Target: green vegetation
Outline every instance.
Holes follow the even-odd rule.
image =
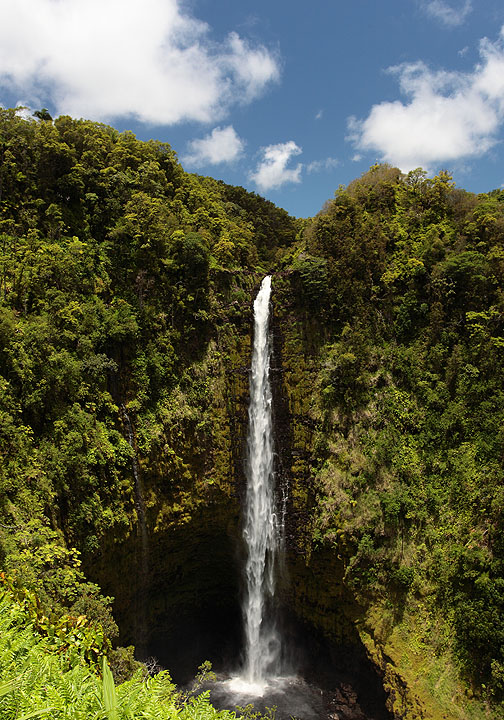
[[[208,693],[189,698],[178,693],[166,670],[148,679],[140,669],[132,679],[116,686],[103,651],[103,637],[98,628],[88,625],[84,617],[66,619],[66,627],[54,626],[34,609],[35,596],[25,592],[22,598],[5,584],[0,590],[0,715],[5,720],[27,720],[40,717],[95,720],[124,720],[136,717],[169,720],[233,720],[235,713],[224,711],[218,712],[208,703]],[[94,661],[90,663],[89,652],[96,655]]]
[[[4,558],[20,547],[46,542],[37,538],[47,522],[66,544],[88,554],[96,551],[105,532],[114,529],[118,535],[130,532],[132,487],[131,466],[133,452],[124,429],[124,407],[133,418],[138,453],[146,467],[158,460],[161,448],[170,447],[171,475],[184,475],[185,436],[194,435],[203,449],[213,441],[207,410],[210,396],[209,377],[194,376],[193,367],[202,362],[211,343],[233,344],[234,324],[248,314],[249,274],[270,260],[276,229],[281,224],[284,242],[296,232],[294,221],[262,199],[250,195],[249,207],[266,209],[258,234],[260,248],[255,243],[255,231],[250,208],[238,205],[245,191],[184,173],[168,145],[138,142],[131,133],[120,134],[106,126],[61,116],[54,123],[22,120],[14,111],[0,110],[0,445],[3,461],[0,468],[0,519],[8,532],[1,533],[0,550]],[[30,521],[40,522],[35,531],[26,531]]]
[[[455,188],[445,172],[431,180],[418,170],[406,176],[387,166],[377,166],[343,189],[307,227],[303,243],[286,265],[289,281],[283,283],[281,304],[304,320],[304,345],[315,335],[319,344],[312,351],[311,386],[318,388],[307,409],[315,429],[311,442],[314,449],[306,472],[311,490],[312,547],[331,549],[344,561],[344,585],[365,611],[387,602],[393,611],[385,640],[406,612],[427,618],[423,638],[433,657],[451,650],[454,662],[479,696],[493,701],[504,698],[504,579],[502,479],[504,403],[504,191],[475,196]]]
[[[231,362],[241,352],[238,326],[248,321],[251,289],[277,252],[276,233],[287,246],[298,232],[295,222],[272,204],[241,189],[184,173],[168,144],[138,142],[132,133],[119,133],[105,125],[63,117],[27,121],[11,110],[0,111],[0,565],[36,595],[47,613],[55,617],[67,612],[82,614],[102,624],[106,635],[114,640],[118,630],[110,611],[112,600],[85,577],[91,572],[96,579],[104,548],[113,558],[113,546],[131,549],[122,581],[132,587],[139,584],[138,552],[134,548],[140,516],[133,464],[136,460],[144,485],[146,521],[151,533],[189,522],[198,505],[207,506],[232,475],[228,420],[218,402],[227,398],[221,382]],[[115,677],[127,677],[134,665],[129,649],[119,648],[110,655]]]
[[[101,124],[41,113],[32,121],[0,108],[0,566],[33,594],[49,624],[74,632],[61,618],[83,616],[101,625],[105,638],[117,637],[111,599],[89,580],[107,576],[100,562],[116,557],[122,543],[129,553],[118,573],[137,575],[138,524],[145,521],[152,544],[206,510],[234,503],[246,389],[252,293],[265,271],[274,271],[274,307],[282,351],[284,395],[289,405],[292,440],[291,495],[297,547],[314,567],[321,557],[332,559],[337,601],[373,647],[398,649],[394,662],[407,667],[405,647],[450,663],[450,672],[471,694],[501,715],[504,692],[504,503],[502,460],[504,448],[504,191],[477,196],[455,188],[446,172],[430,180],[419,170],[406,175],[381,164],[336,193],[316,218],[299,222],[257,195],[184,172],[169,145],[139,140]],[[203,698],[200,710],[181,702],[165,673],[145,682],[135,670],[131,647],[107,651],[119,687],[103,694],[103,681],[83,657],[69,660],[70,649],[55,653],[51,640],[36,634],[22,604],[3,592],[2,642],[21,649],[2,658],[0,700],[13,717],[43,716],[77,688],[82,717],[123,717],[129,703],[145,703],[146,718],[160,697],[166,698],[166,717],[215,717]],[[9,688],[23,676],[19,707]],[[429,677],[430,696],[442,693]],[[134,462],[138,465],[143,487],[135,481]],[[44,672],[28,668],[39,661]]]

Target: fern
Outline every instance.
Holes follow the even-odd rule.
[[[117,697],[113,677],[105,657],[102,658],[102,673],[103,677],[102,681],[103,689],[103,703],[106,714],[108,720],[118,720],[117,701]]]
[[[47,708],[39,709],[24,715],[15,720],[30,720],[33,718],[37,718],[54,712],[57,708],[49,707]]]
[[[208,692],[186,700],[179,694],[168,673],[164,671],[146,680],[139,671],[131,680],[116,687],[105,656],[101,661],[102,679],[96,672],[96,665],[89,661],[86,647],[70,646],[75,628],[70,626],[43,637],[37,634],[30,607],[0,586],[0,720],[34,720],[38,718],[56,720],[177,720],[236,720],[236,714],[226,711],[218,711],[210,705]]]

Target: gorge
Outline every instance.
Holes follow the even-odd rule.
[[[390,717],[385,708],[385,696],[379,692],[379,680],[375,677],[375,687],[367,688],[364,701],[371,713],[364,715],[355,689],[345,686],[323,689],[307,682],[296,673],[303,641],[301,635],[287,644],[279,625],[281,608],[275,591],[282,572],[288,578],[284,555],[284,538],[288,487],[281,494],[276,487],[274,454],[273,399],[270,382],[271,344],[269,322],[270,311],[271,275],[263,279],[254,304],[254,327],[248,417],[247,445],[245,465],[246,488],[243,525],[243,533],[246,549],[244,598],[242,602],[244,633],[243,665],[239,674],[209,685],[211,699],[219,707],[237,708],[251,704],[262,713],[274,707],[274,716],[280,720],[299,718],[303,720],[320,720],[332,718],[376,719]],[[316,674],[312,665],[310,676],[315,680]]]
[[[316,704],[305,715],[415,720],[499,717],[502,709],[502,615],[503,500],[501,490],[504,404],[502,311],[504,206],[502,190],[477,196],[455,187],[445,172],[434,178],[380,164],[335,194],[316,218],[295,219],[257,195],[183,171],[171,148],[83,120],[28,121],[0,108],[2,138],[0,263],[1,570],[36,597],[39,628],[66,615],[100,623],[115,643],[107,652],[119,694],[130,692],[137,661],[153,657],[184,687],[207,659],[223,682],[232,675],[267,684],[269,675],[303,678],[302,696]],[[249,448],[250,369],[255,337],[252,306],[265,276],[271,276],[267,338],[269,387],[261,391],[273,414],[257,427],[263,473],[274,477],[275,492],[266,536],[279,541],[247,551],[252,532],[243,516],[254,451]],[[285,570],[275,575],[275,595],[244,592],[243,570],[257,553],[271,570],[282,556]],[[262,606],[268,617],[274,609],[276,631],[268,640],[251,608]],[[270,667],[265,650],[254,655],[261,643],[274,651]],[[244,633],[243,602],[252,601]],[[18,708],[18,716],[47,706]],[[36,696],[27,690],[15,702]]]
[[[309,720],[338,717],[350,720],[379,720],[391,717],[385,707],[386,697],[378,674],[361,650],[349,643],[328,642],[318,630],[297,617],[297,610],[288,607],[291,581],[289,560],[285,557],[284,536],[287,518],[288,482],[284,476],[276,488],[275,476],[280,474],[276,467],[285,451],[273,426],[273,415],[281,416],[280,408],[275,412],[270,376],[275,370],[270,364],[273,347],[270,323],[270,296],[272,279],[269,275],[262,282],[254,304],[253,339],[244,404],[248,411],[241,451],[236,454],[244,471],[242,501],[228,544],[229,558],[222,557],[222,528],[214,528],[214,538],[208,525],[212,511],[205,510],[201,519],[188,523],[196,535],[192,540],[186,535],[183,541],[187,552],[185,571],[177,574],[177,590],[169,582],[163,592],[173,598],[180,594],[184,597],[184,618],[179,608],[151,617],[147,655],[151,653],[169,669],[177,682],[188,683],[202,661],[209,659],[217,673],[216,681],[198,686],[198,692],[209,689],[211,700],[217,707],[235,709],[252,703],[259,712],[274,707],[277,720],[288,720],[292,717]],[[225,566],[234,574],[232,595],[222,581]],[[167,551],[163,550],[162,571],[166,571],[167,560],[181,548],[171,545]],[[208,566],[205,574],[197,580],[190,572],[194,564],[202,571],[203,563]],[[138,577],[143,605],[153,590],[144,585]],[[166,616],[174,616],[175,624],[160,632],[171,619]],[[203,543],[209,554],[198,558]],[[122,624],[134,627],[126,617]],[[206,526],[202,537],[199,522]],[[185,653],[180,653],[180,645],[187,647]]]

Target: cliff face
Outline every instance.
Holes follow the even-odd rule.
[[[355,677],[366,677],[368,686],[378,682],[386,694],[384,702],[392,717],[405,719],[479,717],[484,707],[472,699],[472,691],[461,681],[449,642],[440,649],[435,633],[448,631],[426,606],[419,587],[412,590],[398,584],[383,589],[378,569],[385,556],[376,554],[372,559],[362,551],[362,535],[370,525],[385,544],[391,541],[391,529],[384,525],[379,503],[372,489],[383,482],[384,468],[376,463],[375,444],[383,419],[377,409],[391,379],[381,380],[379,370],[372,379],[373,389],[362,405],[328,410],[324,398],[329,353],[333,352],[335,338],[317,313],[306,312],[300,303],[296,276],[284,271],[276,277],[273,307],[274,366],[273,376],[281,492],[288,494],[287,534],[287,558],[288,576],[283,587],[283,599],[288,612],[307,627],[312,636],[322,638],[332,648],[330,664],[334,680],[342,669],[352,667]],[[404,528],[395,542],[395,562],[404,562],[411,552],[412,537]]]
[[[133,135],[82,120],[26,121],[13,110],[0,109],[0,130],[6,162],[1,165],[0,400],[0,556],[2,567],[38,594],[47,612],[68,608],[111,623],[106,601],[91,579],[114,597],[123,642],[136,642],[141,656],[154,651],[166,664],[189,669],[219,648],[220,659],[235,658],[240,646],[241,508],[253,296],[265,271],[273,268],[273,379],[278,491],[287,501],[287,571],[281,587],[286,626],[306,638],[318,638],[313,647],[342,648],[376,666],[389,690],[389,703],[398,716],[477,717],[485,701],[495,708],[504,696],[504,542],[503,454],[504,450],[504,191],[475,196],[454,187],[446,172],[429,180],[421,170],[405,176],[392,167],[377,166],[343,190],[312,220],[298,222],[257,195],[184,172],[169,145],[138,142]],[[201,638],[202,647],[183,654],[188,636]]]
[[[394,713],[393,690],[391,683],[384,687],[385,670],[366,649],[356,627],[363,613],[344,580],[347,559],[335,549],[314,541],[319,488],[316,474],[321,451],[321,419],[318,398],[324,328],[317,320],[300,310],[288,274],[278,274],[274,285],[272,333],[274,350],[272,371],[278,463],[277,480],[280,492],[288,496],[286,523],[287,574],[282,587],[282,598],[286,612],[302,626],[306,644],[316,646],[315,654],[327,652],[325,669],[318,668],[318,680],[337,685],[345,677],[351,681],[364,699],[367,693],[373,698],[376,712],[381,703]],[[303,671],[314,679],[308,666]]]
[[[177,395],[170,400],[178,409],[176,441],[167,421],[165,443],[156,444],[163,449],[144,456],[137,440],[141,430],[131,417],[143,514],[131,501],[130,525],[121,538],[115,530],[105,537],[100,551],[86,567],[87,574],[115,598],[114,613],[120,627],[122,644],[135,643],[139,657],[155,656],[180,683],[188,680],[202,661],[210,658],[216,670],[238,666],[242,643],[241,594],[244,557],[241,530],[244,483],[243,464],[246,440],[253,286],[248,310],[236,325],[234,334],[209,342],[205,356],[189,370],[193,379],[200,377],[208,388],[194,415],[198,421],[195,428],[190,410]],[[273,387],[277,490],[280,499],[287,495],[285,575],[280,579],[281,608],[288,648],[297,667],[311,681],[329,689],[353,687],[361,702],[382,705],[384,714],[386,698],[382,686],[380,669],[369,657],[354,625],[359,613],[343,581],[344,565],[342,558],[325,548],[313,546],[312,533],[316,489],[311,471],[315,425],[311,405],[318,364],[316,346],[306,344],[304,322],[278,303],[279,295],[273,296],[271,329],[273,338],[272,381]]]
[[[105,591],[115,597],[114,610],[121,632],[121,644],[134,643],[141,658],[154,655],[162,665],[170,668],[175,680],[184,682],[193,677],[199,664],[210,656],[217,668],[237,664],[241,637],[241,619],[240,602],[242,565],[241,500],[244,490],[243,462],[246,439],[248,396],[248,374],[251,334],[251,308],[248,302],[231,328],[218,333],[207,343],[204,356],[187,368],[185,387],[178,386],[166,399],[156,442],[147,454],[141,446],[141,435],[145,427],[145,418],[132,418],[137,463],[144,513],[138,512],[138,505],[130,516],[130,525],[121,538],[115,530],[105,536],[99,554],[86,565],[86,571]]]
[[[156,443],[161,449],[145,457],[137,439],[142,430],[131,416],[143,512],[132,502],[129,527],[121,538],[114,530],[105,538],[99,554],[86,567],[87,573],[115,598],[114,613],[121,630],[120,643],[135,643],[139,657],[155,656],[160,664],[169,668],[175,680],[183,683],[193,676],[200,662],[210,658],[216,670],[237,667],[242,643],[241,593],[244,555],[241,526],[245,482],[243,467],[246,440],[253,289],[251,285],[249,308],[232,333],[208,344],[205,356],[189,370],[193,384],[198,377],[206,384],[206,393],[192,415],[179,396],[173,396],[166,405],[178,406],[177,437],[167,421],[165,442]],[[315,423],[311,406],[318,364],[316,345],[307,344],[303,320],[279,302],[281,294],[273,294],[271,331],[273,339],[272,376],[276,463],[275,467],[279,504],[287,496],[285,573],[279,581],[280,602],[288,655],[307,679],[332,691],[338,688],[363,706],[373,707],[376,717],[388,718],[380,671],[367,654],[355,626],[356,606],[343,582],[344,562],[336,553],[313,544],[312,529],[317,490],[312,475]],[[350,713],[349,698],[340,700]],[[310,338],[316,338],[316,329],[313,325]]]
[[[372,586],[356,585],[354,574],[356,547],[348,528],[368,522],[371,511],[358,496],[362,475],[372,463],[361,425],[372,435],[375,416],[372,404],[354,413],[329,415],[324,411],[322,378],[327,350],[327,331],[317,317],[303,311],[296,300],[295,279],[289,273],[277,273],[273,283],[271,332],[273,339],[272,376],[277,488],[280,503],[287,496],[285,573],[279,584],[286,637],[302,674],[327,688],[352,686],[364,702],[381,703],[395,719],[455,718],[468,701],[451,669],[441,683],[452,692],[453,708],[428,685],[432,676],[450,667],[448,655],[435,662],[428,641],[418,642],[423,612],[414,599],[406,604],[404,594],[396,590],[388,603]],[[249,283],[250,301],[231,332],[209,342],[204,356],[190,368],[191,383],[203,382],[206,389],[192,408],[177,394],[168,400],[167,407],[177,408],[176,422],[166,419],[165,437],[147,457],[136,445],[145,514],[146,546],[138,512],[131,513],[131,526],[122,538],[112,531],[87,571],[115,600],[115,613],[121,628],[121,643],[134,642],[141,657],[155,655],[180,683],[190,678],[204,659],[211,659],[216,669],[238,666],[242,641],[240,608],[243,560],[241,510],[244,493],[243,463],[246,439],[252,303],[260,277]],[[356,500],[348,500],[348,487]],[[335,477],[341,488],[336,495]],[[332,524],[327,532],[329,510]]]

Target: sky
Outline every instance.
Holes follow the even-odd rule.
[[[30,112],[46,107],[54,117],[63,114],[105,122],[121,130],[131,130],[141,139],[152,138],[170,143],[185,169],[255,191],[298,217],[314,216],[341,185],[347,184],[377,162],[387,162],[406,172],[421,166],[430,176],[447,169],[458,186],[477,193],[504,186],[504,2],[498,0],[139,0],[0,0],[0,106],[26,106]]]

